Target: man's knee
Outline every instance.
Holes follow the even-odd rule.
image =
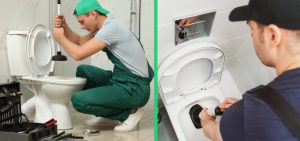
[[[80,98],[80,93],[76,93],[71,97],[71,101],[74,108],[76,110],[79,112],[83,112],[84,110],[85,104],[83,102],[81,96]]]
[[[77,68],[76,73],[76,77],[84,77],[85,79],[86,74],[85,76],[85,71],[88,66],[89,65],[81,64],[83,65],[79,65]]]

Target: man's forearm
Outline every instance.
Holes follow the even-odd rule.
[[[70,56],[76,60],[80,60],[81,56],[80,58],[80,52],[82,52],[80,47],[78,47],[80,46],[72,42],[66,37],[65,36],[59,39],[61,40],[59,42],[61,46]]]

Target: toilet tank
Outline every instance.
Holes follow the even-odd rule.
[[[26,41],[27,31],[9,31],[7,37],[7,47],[8,61],[10,73],[10,75],[15,76],[20,76],[29,75],[31,74],[26,55],[27,51],[26,50],[26,44],[25,46]]]

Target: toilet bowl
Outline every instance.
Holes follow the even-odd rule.
[[[195,42],[191,43],[187,42],[179,45],[177,50],[166,57],[159,66],[158,74],[159,86],[159,93],[165,107],[170,118],[170,120],[177,136],[178,140],[183,141],[194,141],[198,140],[205,141],[210,139],[205,137],[202,131],[202,128],[198,128],[194,125],[189,112],[194,105],[199,105],[205,108],[215,108],[225,99],[225,95],[223,93],[224,87],[220,85],[221,78],[229,84],[234,83],[228,72],[223,70],[224,58],[225,60],[224,54],[218,46],[218,45],[212,42]]]
[[[33,26],[27,31],[9,31],[7,38],[7,42],[8,62],[11,76],[16,76],[25,87],[34,93],[34,96],[22,105],[22,112],[27,115],[35,113],[34,122],[43,123],[53,118],[57,120],[58,129],[68,129],[72,128],[71,121],[67,105],[70,100],[72,95],[77,91],[81,90],[86,82],[87,79],[75,77],[49,76],[50,72],[53,72],[54,62],[50,60],[55,53],[54,43],[50,32],[45,25],[38,24]]]

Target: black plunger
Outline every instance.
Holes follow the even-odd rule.
[[[60,50],[60,47],[58,43],[57,46],[57,54],[52,57],[52,60],[55,61],[66,61],[67,59],[67,57],[63,55],[62,54]],[[60,15],[60,7],[61,1],[59,0],[57,2],[57,14]]]
[[[201,106],[197,104],[193,106],[192,106],[189,112],[190,116],[191,119],[195,127],[195,128],[199,129],[202,128],[201,123],[201,121],[199,115],[202,110],[203,110],[202,106]]]
[[[200,112],[203,110],[202,106],[201,106],[197,104],[195,105],[193,105],[190,110],[189,112],[190,116],[191,119],[195,127],[195,128],[199,129],[202,128],[201,124],[201,120],[199,116]],[[214,116],[221,115],[223,115],[223,111],[218,105],[214,110]]]

